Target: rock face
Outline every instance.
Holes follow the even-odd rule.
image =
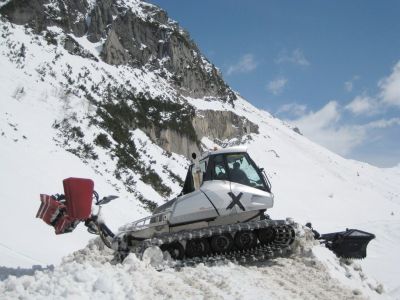
[[[197,136],[201,138],[201,137],[206,136],[210,138],[223,140],[225,139],[240,138],[247,134],[254,133],[258,133],[258,126],[245,118],[237,115],[230,111],[222,111],[204,110],[198,112],[197,116],[193,120],[193,125],[195,129]]]
[[[236,138],[240,140],[245,136],[252,133],[258,133],[258,126],[245,118],[241,117],[230,111],[221,111],[204,110],[196,112],[196,116],[192,120],[192,124],[197,136],[197,141],[190,139],[183,134],[175,130],[158,128],[154,126],[150,128],[141,128],[156,144],[168,151],[184,155],[186,157],[191,157],[192,152],[200,153],[201,149],[200,142],[203,137],[207,137],[218,141],[229,140]]]
[[[123,64],[127,61],[129,60],[129,55],[125,50],[125,49],[119,40],[118,36],[115,32],[114,30],[111,30],[105,43],[104,44],[102,55],[103,59],[107,62],[113,64]]]
[[[177,153],[183,155],[188,158],[191,157],[192,152],[200,153],[199,143],[190,139],[185,135],[175,130],[169,129],[161,129],[153,127],[151,128],[144,128],[141,130],[145,131],[148,136],[158,145],[167,151]]]
[[[82,36],[87,30],[87,26],[86,21],[83,17],[90,7],[86,0],[54,1],[56,0],[13,0],[4,5],[0,10],[0,14],[5,16],[12,22],[21,25],[28,25],[38,33],[44,30],[49,26],[58,26],[69,32],[76,34],[78,36]]]
[[[115,65],[130,65],[134,67],[146,67],[152,70],[158,71],[160,75],[169,80],[183,95],[195,98],[210,97],[218,98],[232,103],[236,98],[235,93],[226,85],[217,69],[204,57],[187,32],[176,23],[168,18],[167,13],[156,6],[139,0],[16,0],[12,0],[0,8],[0,14],[5,16],[12,22],[22,25],[28,25],[38,33],[45,31],[50,26],[59,26],[66,32],[79,37],[86,35],[90,42],[103,42],[102,58],[105,62]]]

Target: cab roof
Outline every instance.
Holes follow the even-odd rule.
[[[203,159],[211,155],[215,155],[229,153],[243,153],[247,152],[247,147],[245,146],[237,146],[233,147],[223,148],[215,150],[210,150],[203,152],[200,158],[201,159]]]

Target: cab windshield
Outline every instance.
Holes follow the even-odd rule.
[[[266,188],[259,171],[256,168],[253,162],[249,159],[245,153],[240,153],[236,154],[226,154],[226,160],[228,168],[229,176],[231,181],[264,190],[266,190]]]

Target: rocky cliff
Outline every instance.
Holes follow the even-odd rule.
[[[201,141],[204,136],[211,140],[216,144],[221,146],[227,143],[234,144],[240,144],[243,138],[250,138],[250,133],[258,133],[258,126],[245,118],[241,117],[230,111],[198,110],[191,120],[191,124],[195,133],[195,139],[191,139],[188,135],[173,129],[164,129],[155,125],[149,128],[143,129],[153,141],[167,151],[182,154],[186,157],[190,158],[193,152],[198,153],[202,152]]]
[[[171,82],[182,94],[196,98],[209,97],[219,98],[224,101],[233,102],[236,98],[234,92],[226,85],[217,69],[201,54],[197,46],[191,39],[188,33],[175,22],[168,18],[167,13],[158,7],[139,0],[35,0],[11,0],[0,9],[0,14],[15,24],[26,25],[35,30],[39,34],[44,34],[49,27],[56,26],[76,37],[81,37],[85,35],[90,42],[101,44],[101,57],[105,62],[115,65],[128,65],[136,67],[145,67],[154,71]]]

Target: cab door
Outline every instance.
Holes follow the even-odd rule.
[[[203,192],[212,203],[214,207],[218,214],[218,215],[223,216],[232,214],[236,214],[236,208],[232,208],[228,207],[231,201],[230,192],[231,194],[230,182],[223,180],[215,180],[209,181],[204,182],[200,190]]]
[[[232,182],[231,185],[231,206],[236,206],[238,213],[244,212],[265,210],[273,207],[273,196],[271,193],[252,187],[243,184]]]
[[[208,198],[212,203],[216,210],[219,216],[223,216],[237,213],[236,207],[229,206],[232,201],[231,195],[231,183],[229,180],[226,163],[224,155],[220,154],[209,158],[209,164],[207,167],[208,178],[205,178],[200,189]]]

